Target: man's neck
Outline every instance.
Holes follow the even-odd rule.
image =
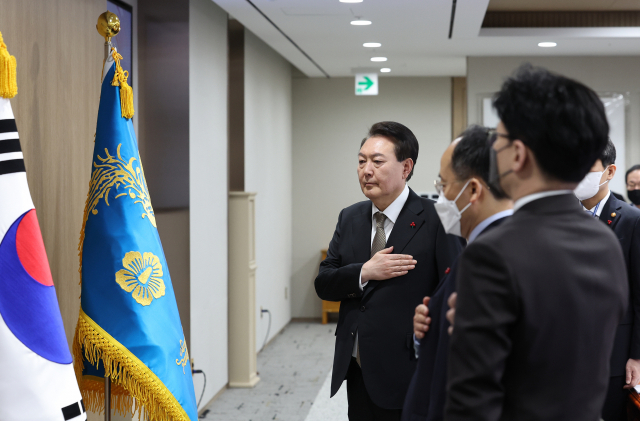
[[[480,205],[480,210],[472,222],[465,237],[468,241],[471,234],[476,227],[481,223],[492,216],[498,213],[506,210],[513,209],[513,201],[506,199],[496,200],[492,198],[489,203],[484,203]]]
[[[598,203],[604,199],[609,192],[609,189],[608,184],[605,184],[598,192],[596,195],[591,198],[581,201],[582,205],[588,210],[590,210],[595,207]]]
[[[578,183],[558,181],[546,181],[539,179],[535,179],[530,181],[532,182],[523,183],[515,187],[511,193],[511,197],[514,202],[523,197],[542,192],[562,190],[574,190]]]
[[[390,195],[383,197],[372,199],[373,203],[379,211],[383,212],[401,195],[404,190],[405,186],[402,187],[402,188]]]

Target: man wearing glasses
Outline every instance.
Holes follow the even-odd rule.
[[[476,420],[598,421],[600,417],[609,381],[610,361],[616,329],[628,306],[629,290],[624,260],[619,241],[609,228],[583,211],[573,192],[606,147],[609,129],[603,105],[595,93],[580,83],[525,64],[504,83],[492,102],[500,119],[491,153],[489,187],[503,191],[514,201],[514,214],[509,220],[469,244],[460,258],[457,280],[457,299],[448,368],[448,393],[444,420]]]
[[[626,173],[627,195],[634,206],[640,208],[640,165],[633,165]]]
[[[512,213],[513,204],[503,193],[493,190],[488,186],[489,172],[489,158],[491,145],[489,139],[495,132],[480,126],[471,126],[445,150],[440,162],[440,179],[435,182],[436,189],[439,195],[436,211],[447,233],[464,237],[470,245],[478,238],[503,223]],[[449,342],[448,323],[445,316],[448,309],[447,300],[456,289],[457,264],[454,264],[450,272],[440,283],[430,298],[426,298],[416,309],[414,320],[414,335],[421,342],[416,342],[418,364],[408,391],[403,412],[403,420],[408,421],[418,419],[428,421],[442,420],[446,393],[446,368]]]

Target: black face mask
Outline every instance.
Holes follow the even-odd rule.
[[[497,151],[490,146],[490,158],[489,177],[488,184],[489,188],[497,193],[502,196],[506,196],[506,194],[502,188],[500,184],[500,178],[503,177],[512,172],[512,170],[508,170],[502,174],[499,173],[497,162],[497,154],[510,145],[508,145]]]
[[[627,195],[629,199],[632,203],[636,205],[640,205],[640,190],[628,190],[627,193]]]

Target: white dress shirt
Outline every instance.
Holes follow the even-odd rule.
[[[521,207],[530,202],[546,197],[565,194],[571,194],[574,192],[571,190],[554,190],[550,191],[547,191],[536,193],[531,194],[523,197],[515,201],[514,204],[513,212],[517,212]]]
[[[405,187],[400,195],[383,211],[381,211],[386,217],[384,224],[385,238],[388,240],[397,219],[409,196],[409,188],[405,183]],[[379,212],[379,210],[372,202],[372,215],[371,213],[372,224],[371,239],[370,244],[372,244],[377,230],[376,221],[374,217],[375,213]],[[356,336],[354,344],[352,356],[357,357],[358,332],[356,330]],[[362,283],[362,271],[359,278],[359,286],[362,291],[368,282]]]
[[[590,212],[592,216],[596,217],[594,218],[599,218],[605,205],[611,194],[610,190],[606,196],[591,209],[587,209],[583,206],[583,210]]]

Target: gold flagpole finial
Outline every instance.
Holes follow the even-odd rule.
[[[98,19],[97,23],[96,28],[99,34],[105,38],[105,42],[108,43],[110,42],[112,37],[116,36],[120,30],[120,22],[118,17],[113,12],[108,11],[101,14]]]

